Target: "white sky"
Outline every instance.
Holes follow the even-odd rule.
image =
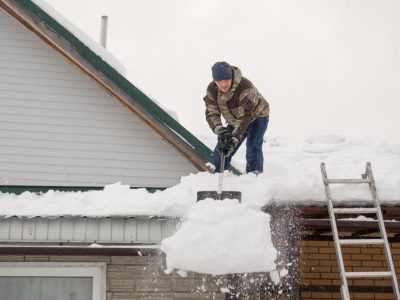
[[[271,120],[267,134],[271,136],[283,135],[288,136],[316,134],[342,134],[362,136],[372,136],[399,139],[400,119],[398,115],[400,108],[400,0],[250,0],[246,1],[238,0],[101,0],[46,0],[56,9],[95,40],[99,40],[101,14],[109,15],[108,49],[126,66],[128,79],[145,93],[154,98],[163,106],[176,112],[182,125],[195,134],[210,133],[204,117],[203,95],[211,77],[211,65],[216,61],[224,60],[242,69],[243,75],[251,80],[271,104]]]

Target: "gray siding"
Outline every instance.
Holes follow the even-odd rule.
[[[92,80],[42,41],[10,17],[0,10],[0,184],[21,185],[100,186],[118,181],[136,187],[166,187],[176,184],[182,176],[197,171],[191,163],[161,139],[159,135],[149,128],[102,89]]]
[[[140,244],[153,243],[158,244],[165,238],[170,236],[175,232],[179,219],[174,218],[168,219],[156,219],[143,216],[134,218],[66,218],[62,217],[58,218],[20,218],[16,217],[4,218],[0,217],[0,243],[23,242],[48,243],[78,243],[127,244]]]

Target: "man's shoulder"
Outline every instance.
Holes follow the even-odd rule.
[[[242,77],[242,79],[240,83],[240,85],[246,88],[249,88],[254,87],[253,83],[248,79],[246,77]]]
[[[250,89],[254,89],[255,87],[252,82],[248,79],[244,77],[243,77],[238,86],[237,90],[239,94],[243,92],[248,91]]]

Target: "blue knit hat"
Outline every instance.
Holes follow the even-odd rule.
[[[233,78],[233,76],[232,67],[226,62],[216,62],[212,67],[212,76],[214,81],[227,80],[229,80]]]

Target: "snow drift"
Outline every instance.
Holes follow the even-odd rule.
[[[233,273],[256,272],[268,272],[275,269],[275,263],[277,252],[272,243],[270,232],[270,215],[251,209],[235,200],[214,201],[209,198],[193,206],[189,211],[187,218],[180,229],[172,236],[162,241],[162,249],[167,255],[166,261],[168,269],[180,269],[218,275]]]

